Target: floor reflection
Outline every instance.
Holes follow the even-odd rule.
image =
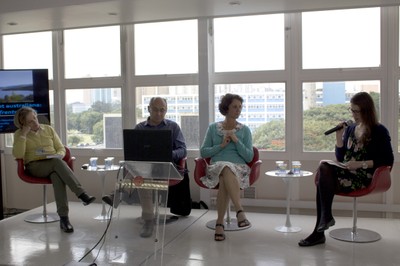
[[[302,231],[295,233],[282,233],[275,230],[276,226],[282,224],[286,214],[254,213],[248,211],[247,216],[253,226],[246,230],[226,232],[226,240],[221,242],[214,241],[214,231],[206,227],[207,222],[216,217],[216,212],[212,210],[195,209],[188,217],[182,217],[171,223],[165,225],[165,231],[159,229],[159,233],[147,238],[141,238],[139,232],[142,224],[140,207],[124,205],[115,210],[110,223],[94,219],[101,208],[101,204],[94,204],[84,207],[81,203],[70,202],[70,218],[75,230],[71,235],[60,231],[59,223],[37,224],[24,222],[25,213],[8,218],[0,222],[0,265],[47,266],[64,265],[72,261],[80,261],[90,263],[94,261],[99,265],[128,265],[203,266],[216,265],[220,266],[241,265],[273,266],[296,265],[317,266],[321,265],[338,266],[400,265],[400,254],[398,250],[400,235],[400,219],[365,218],[359,217],[358,222],[359,228],[366,228],[379,232],[383,238],[375,243],[355,244],[336,240],[328,236],[325,244],[307,248],[297,246],[298,241],[310,233],[315,223],[315,216],[291,215],[292,223],[302,228]],[[333,229],[351,226],[353,217],[336,217],[336,224]],[[48,204],[49,211],[55,211],[55,204]],[[161,208],[160,215],[169,214],[165,209]],[[38,212],[37,208],[28,212]]]

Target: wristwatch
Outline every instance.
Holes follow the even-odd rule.
[[[362,165],[362,169],[367,169],[368,167],[368,165],[365,160],[364,162],[363,160]]]

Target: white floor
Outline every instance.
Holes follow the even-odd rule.
[[[355,265],[361,266],[376,265],[383,266],[400,265],[400,221],[396,219],[359,218],[358,222],[359,228],[366,228],[379,232],[383,238],[377,242],[360,244],[338,241],[328,236],[325,244],[312,247],[299,247],[297,243],[311,231],[315,221],[313,216],[299,215],[291,215],[292,225],[303,228],[299,233],[283,233],[275,231],[275,227],[285,224],[285,214],[247,213],[247,217],[252,223],[252,227],[246,230],[226,232],[226,240],[222,242],[213,241],[213,232],[204,225],[210,220],[215,219],[216,213],[212,210],[193,210],[189,217],[181,217],[176,221],[166,225],[164,232],[160,227],[151,238],[140,238],[139,233],[141,226],[139,217],[140,209],[134,206],[122,206],[119,212],[115,212],[105,238],[96,246],[108,226],[107,222],[93,219],[101,213],[101,204],[95,204],[85,207],[73,201],[70,205],[70,219],[76,231],[70,235],[60,231],[58,222],[45,224],[25,223],[24,218],[27,214],[42,211],[38,208],[6,219],[0,222],[0,265],[32,265],[36,266],[77,265],[89,265],[94,262],[98,265],[162,265],[175,266],[184,265],[199,266],[266,265],[271,266],[294,265],[336,265],[340,266]],[[349,217],[336,217],[336,225],[332,228],[349,227],[353,220]],[[55,211],[55,205],[51,202],[48,206],[48,211]]]

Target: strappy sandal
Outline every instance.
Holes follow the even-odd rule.
[[[237,223],[239,228],[246,227],[250,226],[250,222],[245,218],[244,220],[239,221],[239,218]],[[236,216],[238,219],[238,215],[242,212],[243,212],[243,210],[238,210],[240,211],[237,211]]]
[[[214,236],[214,240],[217,241],[224,241],[225,239],[225,234],[223,233],[217,234],[219,233],[215,233]],[[224,230],[224,225],[219,223],[217,224],[216,225],[216,229],[219,226],[223,228]]]

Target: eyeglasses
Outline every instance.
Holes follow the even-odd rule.
[[[38,122],[38,120],[36,115],[34,115],[32,119],[28,120],[25,121],[26,124],[31,125],[32,125]]]
[[[151,107],[150,109],[152,112],[159,113],[165,113],[167,110],[163,108],[158,109],[158,108]]]
[[[348,111],[353,113],[354,114],[359,114],[362,112],[359,110],[355,110],[350,107],[349,106]]]

